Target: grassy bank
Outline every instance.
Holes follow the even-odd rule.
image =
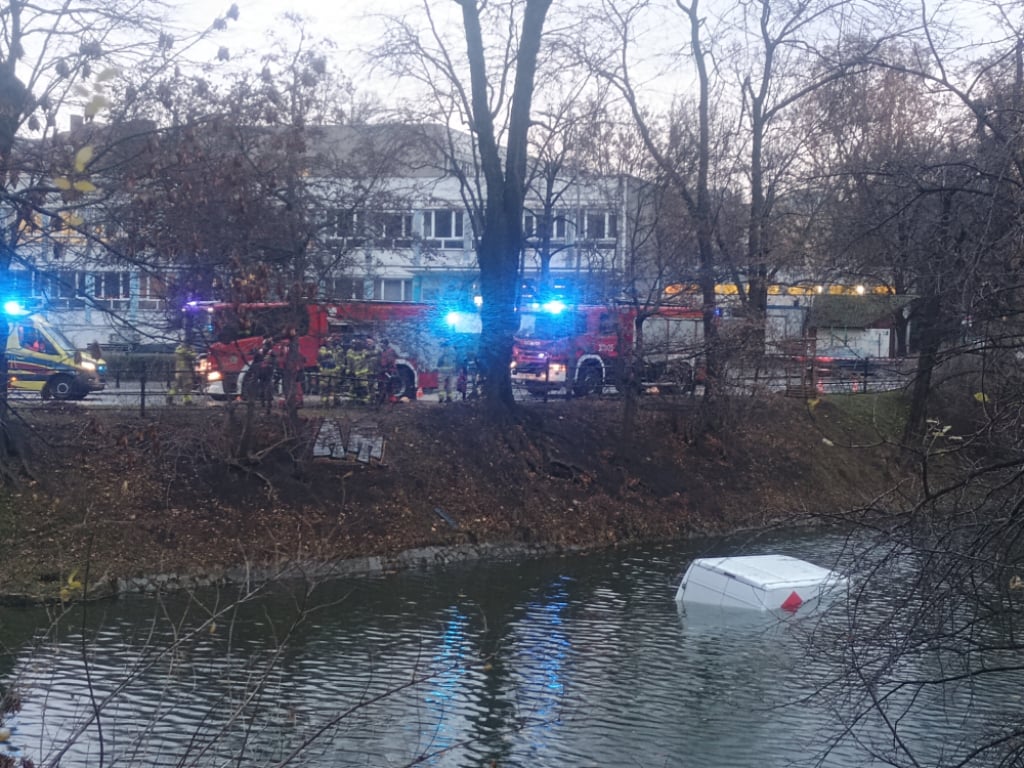
[[[600,548],[630,541],[686,538],[783,523],[803,524],[869,502],[895,483],[889,438],[898,433],[902,405],[897,395],[831,396],[811,403],[780,397],[723,404],[714,433],[697,431],[694,402],[644,404],[629,443],[623,441],[618,400],[555,401],[525,407],[517,424],[495,432],[473,402],[448,406],[408,404],[382,409],[303,410],[300,431],[293,433],[282,414],[258,415],[249,453],[238,455],[241,410],[205,407],[156,409],[148,416],[62,404],[27,409],[19,415],[27,459],[17,486],[6,490],[0,509],[5,557],[0,565],[0,592],[42,599],[80,596],[84,573],[95,588],[146,573],[218,573],[235,565],[352,558],[424,547],[489,543]],[[312,450],[325,418],[347,441],[352,435],[379,440],[381,459],[319,458]]]

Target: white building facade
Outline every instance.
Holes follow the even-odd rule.
[[[478,281],[473,209],[464,174],[440,171],[452,162],[437,155],[436,145],[431,145],[404,172],[381,180],[390,200],[401,202],[387,210],[360,209],[326,210],[318,247],[347,255],[338,270],[309,277],[317,283],[318,297],[327,300],[368,300],[440,303],[469,307],[476,297]],[[12,268],[10,292],[57,325],[81,348],[95,341],[108,348],[134,348],[147,345],[173,345],[178,338],[174,316],[181,308],[169,305],[167,287],[177,268],[170,262],[163,273],[110,264],[108,255],[69,234],[56,238],[52,235],[23,243],[19,260]],[[531,190],[526,201],[523,225],[526,245],[520,261],[525,292],[540,291],[543,283],[580,298],[609,298],[624,264],[630,224],[627,214],[631,183],[625,178],[580,175],[560,182],[558,194],[543,198]],[[327,128],[325,141],[344,143],[345,128]],[[547,262],[546,280],[542,280],[542,265]],[[473,167],[465,157],[463,167]]]

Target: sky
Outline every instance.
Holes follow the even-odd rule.
[[[331,3],[320,0],[236,0],[239,10],[239,19],[230,22],[227,30],[217,33],[217,40],[234,52],[249,48],[257,50],[266,45],[268,30],[283,28],[281,17],[286,12],[302,15],[310,20],[310,28],[315,34],[332,39],[344,54],[370,42],[375,25],[372,15],[390,13],[400,14],[411,7],[415,10],[415,0],[351,0]],[[180,0],[180,6],[184,11],[181,16],[181,22],[198,30],[211,23],[215,17],[225,15],[233,0]]]
[[[329,38],[337,45],[342,69],[363,92],[375,92],[386,101],[397,93],[395,84],[371,80],[362,68],[365,60],[357,51],[373,46],[379,34],[380,20],[373,17],[382,14],[400,16],[404,13],[414,20],[423,16],[422,0],[273,0],[234,0],[239,6],[239,17],[210,41],[203,58],[211,60],[216,57],[218,47],[226,46],[236,61],[246,49],[262,52],[268,47],[268,30],[286,28],[280,17],[286,12],[297,13],[309,19],[308,29],[317,36]],[[647,27],[643,44],[637,43],[633,51],[650,57],[651,76],[645,77],[645,90],[661,104],[669,103],[674,95],[689,89],[689,80],[677,66],[662,73],[665,61],[653,56],[656,50],[678,52],[685,32],[677,13],[673,13],[669,23]],[[987,37],[994,29],[989,17],[993,0],[923,0],[926,8],[942,17],[952,14],[961,23],[967,22],[977,34],[957,38],[968,52],[977,52],[968,37]],[[167,0],[180,12],[175,21],[196,30],[208,27],[217,16],[224,16],[233,0]],[[439,15],[452,14],[451,23],[460,25],[453,0],[429,0],[432,10]],[[725,2],[731,7],[735,0],[702,0],[702,7],[709,9],[717,2]],[[917,7],[916,0],[902,0]]]
[[[342,0],[338,3],[319,0],[234,0],[239,6],[239,18],[234,21],[229,20],[227,28],[216,32],[207,44],[197,51],[201,60],[210,61],[215,60],[219,46],[229,50],[233,62],[242,61],[244,51],[266,52],[271,42],[270,30],[283,32],[290,25],[282,19],[284,13],[298,14],[308,19],[307,29],[316,37],[329,39],[335,44],[342,72],[354,81],[362,94],[375,94],[388,104],[388,94],[394,95],[395,84],[370,79],[365,58],[359,51],[374,45],[381,28],[380,14],[401,16],[405,13],[422,14],[421,0]],[[194,30],[207,29],[216,17],[224,17],[233,0],[170,0],[180,11],[174,22]],[[455,5],[449,0],[431,0],[437,2]]]

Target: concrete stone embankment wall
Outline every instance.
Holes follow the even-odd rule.
[[[486,544],[419,548],[392,554],[361,557],[333,562],[306,562],[290,561],[268,566],[237,567],[217,572],[197,573],[163,573],[105,581],[89,589],[89,598],[99,598],[130,594],[159,594],[227,585],[249,587],[282,580],[296,580],[317,581],[335,578],[378,574],[387,571],[444,566],[450,564],[484,559],[497,560],[537,556],[565,551],[564,547],[557,548],[516,544]]]

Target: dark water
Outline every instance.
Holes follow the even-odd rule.
[[[10,749],[39,763],[69,766],[402,766],[691,766],[884,765],[865,750],[892,752],[895,739],[879,721],[863,720],[848,739],[838,723],[844,700],[813,695],[840,671],[825,649],[813,650],[820,617],[724,624],[688,621],[673,599],[679,575],[692,556],[776,552],[843,568],[846,542],[840,536],[788,537],[672,546],[404,573],[321,584],[308,594],[296,584],[231,607],[238,594],[226,591],[162,600],[131,598],[75,609],[54,624],[45,612],[2,609],[0,638],[8,652],[0,661],[0,679],[15,683],[23,698]],[[953,760],[971,741],[980,721],[1021,691],[1019,676],[1010,675],[990,689],[955,690],[902,702],[898,733],[930,766]]]

